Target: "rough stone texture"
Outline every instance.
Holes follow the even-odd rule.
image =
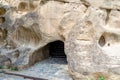
[[[118,0],[79,0],[82,2],[86,5],[97,7],[107,9],[116,9],[120,10],[120,1]]]
[[[85,79],[91,80],[89,79],[98,80],[102,76],[107,80],[120,80],[120,54],[119,56],[120,48],[119,42],[120,40],[120,28],[119,30],[120,22],[120,1],[118,0],[1,0],[0,11],[0,49],[1,53],[0,54],[5,56],[10,59],[12,64],[20,69],[28,67],[34,64],[35,62],[40,61],[48,57],[49,57],[48,51],[47,44],[54,41],[59,40],[63,41],[65,44],[65,52],[67,56],[69,71],[75,80],[87,80]]]

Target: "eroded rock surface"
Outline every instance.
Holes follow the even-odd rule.
[[[87,79],[98,80],[101,76],[105,78],[105,80],[120,80],[120,53],[119,55],[120,49],[120,28],[119,30],[120,22],[120,10],[120,1],[118,0],[99,0],[101,1],[95,0],[1,0],[0,3],[1,3],[0,8],[0,49],[1,53],[0,54],[10,60],[10,65],[12,62],[12,65],[16,66],[20,69],[28,67],[32,65],[37,62],[49,57],[49,53],[47,44],[54,41],[59,40],[63,41],[65,45],[65,52],[67,57],[70,75],[71,74],[75,80],[85,80]]]

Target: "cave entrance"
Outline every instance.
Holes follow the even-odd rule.
[[[29,58],[31,59],[31,63],[34,59],[38,59],[36,60],[40,62],[37,63],[28,70],[26,70],[27,74],[29,70],[33,72],[30,73],[35,73],[35,72],[39,73],[38,76],[42,78],[53,80],[55,78],[57,80],[61,79],[62,80],[72,80],[71,76],[68,74],[68,65],[67,58],[65,54],[64,47],[64,42],[58,40],[58,41],[51,42],[47,44],[47,45],[42,48],[40,48],[35,54],[34,52],[34,57],[32,56],[34,58]]]
[[[60,41],[57,41],[49,43],[49,56],[53,58],[66,58],[66,56],[64,50],[64,42]]]
[[[34,52],[30,59],[30,65],[33,65],[35,63],[40,61],[40,62],[44,60],[49,60],[54,59],[58,61],[59,59],[59,61],[62,60],[64,60],[67,64],[67,60],[66,55],[64,49],[64,42],[58,40],[58,41],[51,42],[47,44],[47,45],[42,48],[41,48],[36,51],[35,50],[35,54]]]

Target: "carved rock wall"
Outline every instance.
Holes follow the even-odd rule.
[[[69,71],[75,80],[87,80],[85,79],[92,80],[99,80],[101,76],[102,77],[103,77],[107,80],[120,80],[120,54],[119,56],[120,48],[120,32],[119,28],[120,24],[120,10],[120,1],[118,0],[99,0],[101,1],[95,0],[1,0],[0,11],[0,54],[1,56],[5,56],[6,60],[1,59],[0,61],[2,66],[3,65],[7,66],[12,65],[16,66],[20,69],[28,67],[34,64],[35,62],[40,61],[48,57],[48,53],[46,45],[51,42],[58,40],[60,40],[64,42],[65,46],[65,52],[67,56]],[[10,65],[5,65],[8,61]]]

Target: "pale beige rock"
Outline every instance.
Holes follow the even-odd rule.
[[[86,5],[97,7],[101,8],[110,9],[120,9],[120,1],[118,0],[79,0]]]
[[[1,53],[0,54],[5,56],[10,59],[13,65],[18,67],[20,69],[28,67],[39,61],[40,61],[49,57],[49,54],[48,43],[58,40],[63,41],[65,45],[65,53],[67,57],[69,69],[69,73],[72,75],[75,80],[91,80],[89,79],[95,80],[99,79],[102,75],[106,80],[120,80],[120,54],[119,56],[120,48],[120,32],[119,28],[120,24],[120,5],[120,1],[118,0],[2,0],[0,3],[2,4],[0,8],[0,49]]]
[[[92,7],[89,7],[87,10],[86,15],[85,17],[78,21],[69,34],[68,38],[65,43],[66,45],[66,52],[68,56],[69,65],[71,70],[71,73],[76,80],[81,80],[90,79],[96,80],[100,78],[100,76],[104,76],[109,75],[106,80],[119,80],[119,75],[118,77],[120,67],[119,62],[120,58],[119,57],[119,41],[119,36],[120,36],[118,32],[114,32],[118,30],[114,27],[114,29],[110,29],[113,27],[110,25],[115,19],[115,21],[118,19],[114,18],[114,20],[110,15],[110,18],[107,17],[109,17],[108,13],[105,9],[101,9]],[[99,73],[100,71],[99,77],[94,77],[93,74]],[[116,75],[116,78],[114,79],[110,76],[115,75]],[[92,76],[91,78],[90,75],[92,75]],[[109,13],[112,14],[112,13],[113,12]],[[118,25],[117,22],[116,25]],[[110,74],[113,73],[112,75]]]

